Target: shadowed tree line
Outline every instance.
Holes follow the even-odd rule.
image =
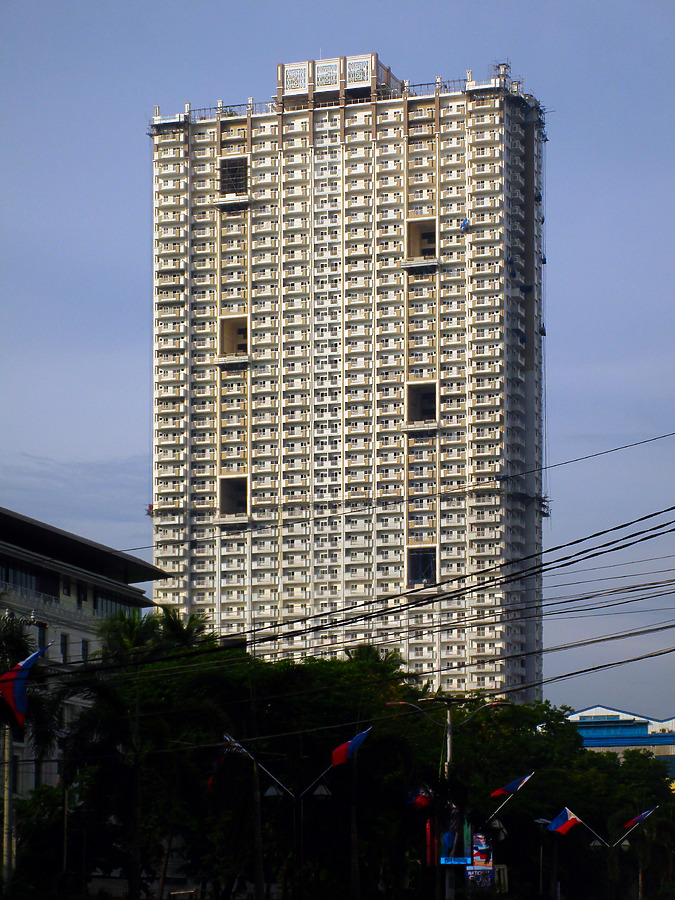
[[[399,653],[381,654],[371,646],[354,647],[344,659],[265,662],[242,651],[222,648],[197,614],[184,621],[171,610],[145,617],[118,615],[104,623],[100,655],[57,679],[42,665],[30,684],[31,724],[44,754],[55,736],[62,752],[62,788],[41,787],[17,805],[19,838],[14,879],[7,895],[21,900],[86,897],[92,872],[119,872],[126,879],[128,898],[168,897],[170,860],[209,898],[228,900],[257,882],[268,891],[273,883],[288,900],[355,897],[353,858],[358,858],[359,897],[410,900],[434,897],[435,874],[426,864],[426,824],[429,816],[442,827],[453,807],[481,830],[498,804],[489,795],[498,787],[534,769],[536,774],[499,815],[503,828],[495,831],[495,861],[508,866],[512,898],[539,897],[540,847],[547,897],[555,835],[544,834],[535,819],[552,818],[566,805],[604,836],[617,837],[625,820],[658,803],[662,805],[632,837],[628,853],[594,856],[588,832],[580,826],[559,841],[558,870],[564,897],[632,898],[639,870],[648,882],[646,897],[675,896],[673,797],[662,765],[645,753],[628,753],[622,763],[615,755],[587,753],[565,712],[546,703],[508,706],[464,720],[485,701],[478,697],[454,709],[453,761],[447,786],[441,769],[446,709],[426,705],[427,718],[408,707],[388,708],[386,703],[417,703],[428,694],[428,687],[407,674]],[[330,769],[331,750],[373,725],[354,761]],[[54,716],[64,701],[81,701],[78,714],[56,727]],[[421,811],[409,801],[423,787],[431,804]],[[322,802],[307,788],[324,770]]]

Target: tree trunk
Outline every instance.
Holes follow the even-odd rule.
[[[12,753],[12,737],[10,725],[5,725],[4,730],[4,756],[3,811],[3,867],[2,874],[3,890],[7,891],[12,870],[12,814],[11,775]]]
[[[157,900],[163,900],[164,896],[164,890],[166,877],[172,844],[172,836],[169,836],[166,841],[165,847],[163,855],[157,894]]]
[[[356,759],[354,758],[351,763],[352,767],[351,802],[351,827],[350,831],[351,867],[350,892],[350,900],[360,900],[359,848],[357,824],[356,791]]]
[[[261,801],[260,784],[258,764],[255,760],[253,763],[254,781],[254,828],[255,850],[255,900],[264,900],[265,890],[263,859],[262,834],[262,822]]]

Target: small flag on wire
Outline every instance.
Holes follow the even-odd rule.
[[[358,734],[352,739],[336,748],[332,753],[332,767],[345,763],[353,757],[371,730],[372,727]]]
[[[623,828],[631,828],[643,821],[652,813],[659,807],[655,807],[653,808],[641,813],[624,824]]]
[[[524,785],[534,774],[534,772],[520,778],[516,779],[503,787],[500,787],[491,794],[492,797],[497,797],[505,795],[512,795],[518,792]]]
[[[51,644],[35,652],[8,671],[0,676],[0,694],[10,708],[17,724],[20,728],[24,725],[27,708],[27,681],[30,669],[34,663],[48,648]]]
[[[582,820],[573,813],[566,807],[565,807],[562,812],[551,821],[547,826],[548,830],[562,834],[565,834],[575,826],[582,823]]]

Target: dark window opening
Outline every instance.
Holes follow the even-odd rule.
[[[60,599],[61,581],[59,574],[25,563],[18,563],[8,557],[0,556],[0,581],[6,582],[9,587],[18,591],[38,592],[47,595],[57,603]]]
[[[431,219],[417,222],[408,222],[408,240],[407,245],[409,259],[435,259],[438,255],[437,247],[435,222]]]
[[[220,480],[220,513],[225,516],[232,515],[246,515],[248,508],[248,491],[247,478],[243,477],[236,477],[234,478],[225,478]]]
[[[86,639],[81,639],[81,657],[82,661],[87,661],[89,657],[89,641]]]
[[[220,161],[220,190],[221,194],[246,194],[248,191],[248,161],[244,156],[230,159],[224,159]]]
[[[83,604],[87,599],[87,589],[85,585],[78,584],[77,589],[77,607],[81,609]]]
[[[47,626],[43,624],[38,624],[37,628],[38,632],[38,649],[44,649],[47,643]]]
[[[408,423],[412,423],[430,421],[435,421],[437,417],[437,404],[436,389],[435,385],[423,384],[425,385],[409,385],[408,390]]]
[[[60,650],[63,664],[68,662],[69,637],[67,633],[62,633],[60,636]]]
[[[236,355],[244,355],[248,354],[248,327],[246,317],[229,317],[220,319],[220,332],[219,337],[220,339],[219,356]]]
[[[434,583],[436,580],[436,549],[412,549],[408,551],[408,586],[423,583]]]

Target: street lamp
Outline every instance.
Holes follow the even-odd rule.
[[[319,801],[323,801],[332,797],[332,793],[326,785],[321,782],[317,784],[318,778],[301,793],[295,793],[286,788],[282,783],[275,779],[276,783],[267,788],[263,796],[269,799],[280,800],[284,798],[284,792],[291,798],[293,805],[292,849],[293,865],[292,874],[293,896],[294,900],[302,899],[304,895],[304,859],[305,855],[304,838],[304,804],[306,796],[310,796]],[[297,808],[299,804],[299,829],[298,825]]]
[[[332,793],[322,780],[323,775],[313,782],[298,795],[298,799],[300,806],[300,818],[299,845],[300,853],[299,880],[298,884],[300,900],[304,900],[305,894],[305,798],[309,796],[320,802],[322,802],[332,797]]]
[[[449,698],[434,697],[429,698],[427,702],[440,704],[446,707],[446,721],[445,726],[432,717],[421,707],[414,703],[406,701],[388,702],[386,707],[401,706],[407,706],[414,709],[438,726],[446,729],[446,747],[444,773],[446,782],[448,780],[450,767],[452,760],[452,750],[453,722],[451,712],[451,708],[453,704],[459,705],[464,704],[466,700],[457,700]],[[487,708],[511,705],[508,701],[493,701],[480,706],[455,726],[460,727],[468,723],[479,712]]]

